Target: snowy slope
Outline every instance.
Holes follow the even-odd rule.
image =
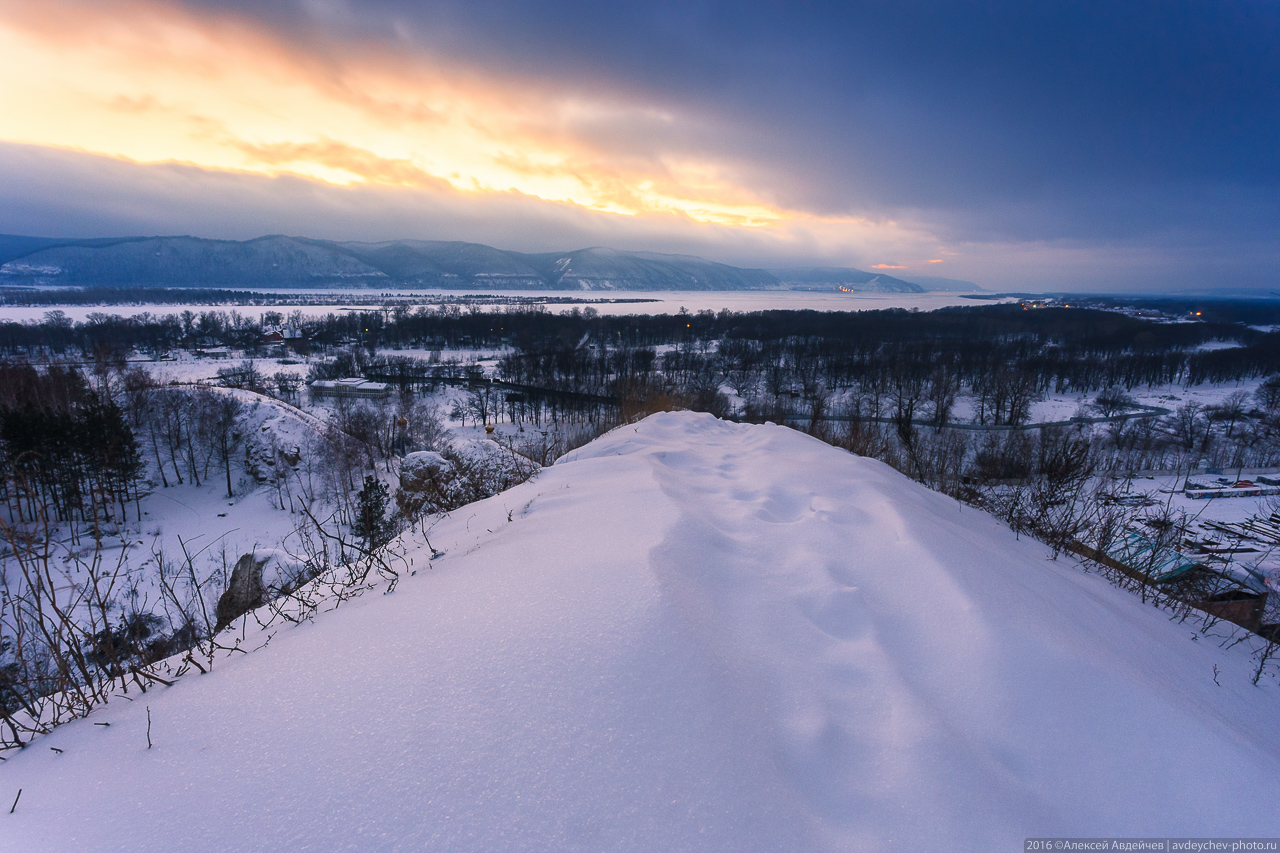
[[[1027,835],[1280,836],[1280,700],[1273,681],[1251,687],[1247,655],[1199,641],[1162,615],[978,513],[917,486],[878,462],[857,458],[784,428],[728,425],[703,414],[662,414],[604,436],[516,489],[454,513],[430,533],[445,556],[428,565],[424,546],[414,554],[416,572],[388,596],[371,593],[300,627],[282,629],[265,648],[58,730],[0,766],[0,802],[24,789],[15,815],[0,814],[0,850],[725,850],[1015,850]],[[146,750],[146,705],[151,708],[153,749]]]
[[[175,625],[177,614],[170,612],[159,588],[155,554],[180,567],[183,546],[196,557],[194,568],[202,580],[217,572],[218,564],[233,563],[239,555],[255,551],[262,554],[281,545],[296,546],[289,538],[301,517],[289,511],[283,488],[278,492],[269,484],[261,487],[252,472],[260,472],[264,478],[273,478],[288,467],[287,458],[296,460],[304,470],[315,463],[317,440],[327,426],[314,416],[282,402],[244,390],[212,389],[216,393],[233,396],[243,403],[241,446],[236,450],[237,466],[250,470],[247,475],[233,469],[234,495],[228,500],[223,469],[212,465],[204,482],[197,486],[188,478],[179,486],[170,463],[166,463],[169,487],[161,487],[152,451],[143,435],[143,450],[153,488],[142,500],[143,522],[128,524],[120,537],[104,540],[104,563],[117,564],[121,537],[131,542],[125,566],[127,585],[137,591],[129,603],[144,611],[164,612]],[[292,475],[294,492],[304,474]],[[225,587],[225,580],[218,581],[214,595]],[[268,566],[269,573],[278,568],[278,560]],[[223,550],[230,558],[223,562]]]

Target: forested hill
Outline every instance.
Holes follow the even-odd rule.
[[[843,267],[769,271],[736,267],[692,256],[623,251],[597,247],[565,252],[526,254],[468,242],[400,241],[377,243],[337,242],[285,236],[268,236],[246,241],[211,240],[186,236],[85,239],[61,239],[0,235],[0,284],[29,285],[212,287],[395,286],[543,290],[743,290],[797,286],[831,289],[839,287],[868,292],[915,292],[941,288],[918,285],[888,276]]]

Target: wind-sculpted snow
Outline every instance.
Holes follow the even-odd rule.
[[[18,850],[630,850],[817,851],[1014,850],[1030,835],[1280,835],[1280,707],[1274,683],[1254,688],[1244,650],[1218,648],[1033,542],[1020,541],[991,518],[917,486],[880,463],[852,456],[785,428],[729,425],[705,415],[662,414],[610,433],[517,488],[456,512],[429,532],[442,557],[431,563],[419,537],[413,570],[390,597],[369,593],[308,624],[279,631],[268,647],[66,726],[0,765],[0,798],[24,790],[15,814],[0,816],[0,848]],[[151,707],[153,749],[146,749],[146,705]]]

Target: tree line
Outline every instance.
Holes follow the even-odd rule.
[[[286,324],[302,332],[299,347],[325,350],[355,345],[369,350],[411,348],[432,350],[507,347],[531,356],[573,352],[584,340],[607,350],[716,345],[746,370],[763,362],[791,362],[819,372],[830,387],[845,387],[896,362],[917,369],[943,363],[966,383],[997,368],[1015,366],[1033,376],[1039,388],[1061,392],[1154,384],[1234,381],[1280,371],[1280,336],[1236,321],[1154,322],[1110,311],[1080,308],[1025,309],[1017,304],[953,308],[924,313],[897,309],[862,312],[773,311],[745,313],[701,311],[693,314],[604,316],[591,309],[553,313],[538,305],[492,312],[454,304],[411,310],[405,305],[317,317],[266,311],[256,316],[214,309],[159,316],[144,313],[128,318],[96,312],[79,324],[53,310],[41,322],[0,322],[0,356],[76,355],[88,362],[131,349],[157,354],[185,347],[225,345],[253,354],[264,349],[263,330]],[[1216,341],[1240,344],[1226,349],[1198,350]]]
[[[86,522],[96,526],[126,519],[130,502],[137,508],[144,466],[138,442],[122,408],[109,396],[92,387],[80,370],[56,365],[43,372],[28,364],[0,362],[0,484],[10,517],[21,522]]]

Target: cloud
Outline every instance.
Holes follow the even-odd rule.
[[[463,192],[512,192],[624,215],[658,212],[680,213],[696,221],[751,227],[774,224],[799,213],[779,207],[737,178],[731,161],[684,148],[678,136],[698,133],[696,118],[674,116],[622,98],[546,91],[519,81],[482,78],[467,70],[442,65],[428,56],[374,52],[359,44],[320,61],[244,21],[198,15],[161,4],[52,0],[59,19],[75,23],[54,29],[32,12],[0,22],[0,52],[10,57],[0,71],[0,137],[9,141],[71,148],[143,162],[175,162],[271,175],[294,174],[338,184],[420,185],[444,182]],[[138,20],[137,27],[120,27],[120,18]]]
[[[469,194],[445,185],[406,187],[360,184],[338,186],[289,175],[274,176],[206,169],[181,164],[137,164],[119,159],[43,147],[0,143],[0,233],[85,237],[189,234],[224,239],[246,239],[274,232],[341,240],[427,239],[472,241],[523,251],[548,251],[604,245],[625,249],[701,255],[720,262],[757,267],[816,265],[865,267],[888,247],[899,255],[924,258],[936,244],[927,232],[913,231],[906,223],[857,235],[799,219],[781,229],[749,229],[699,222],[671,213],[617,216],[513,193]],[[1275,252],[1268,246],[1201,245],[1150,247],[1137,243],[1102,246],[1072,241],[956,243],[946,257],[948,274],[998,289],[1133,290],[1180,286],[1274,286]]]
[[[665,211],[619,216],[512,192],[478,194],[461,191],[442,181],[408,185],[364,184],[334,185],[288,174],[272,175],[205,169],[185,164],[140,164],[109,157],[37,146],[0,144],[0,232],[55,236],[116,236],[184,233],[224,239],[245,239],[273,232],[342,240],[432,239],[474,241],[529,252],[597,246],[701,255],[733,264],[760,266],[825,259],[837,264],[862,265],[865,249],[895,242],[904,247],[931,240],[904,228],[873,230],[862,236],[828,223],[798,219],[779,229],[752,229],[698,221],[682,214]],[[339,149],[333,163],[355,155]]]
[[[519,248],[562,248],[576,241],[702,253],[733,262],[864,264],[879,257],[903,258],[905,267],[947,260],[947,272],[996,286],[1025,287],[1085,281],[1094,288],[1224,280],[1271,285],[1276,274],[1280,235],[1280,54],[1273,47],[1280,11],[1274,4],[1020,2],[859,2],[832,6],[654,0],[643,5],[554,0],[534,5],[490,0],[217,0],[6,0],[0,7],[0,128],[7,158],[40,159],[50,189],[42,199],[23,192],[23,176],[1,175],[0,216],[8,230],[59,234],[95,221],[114,234],[134,223],[186,222],[197,233],[237,233],[345,228],[369,237],[450,235]],[[230,199],[254,199],[257,209],[235,212]],[[116,186],[129,173],[142,187]]]

